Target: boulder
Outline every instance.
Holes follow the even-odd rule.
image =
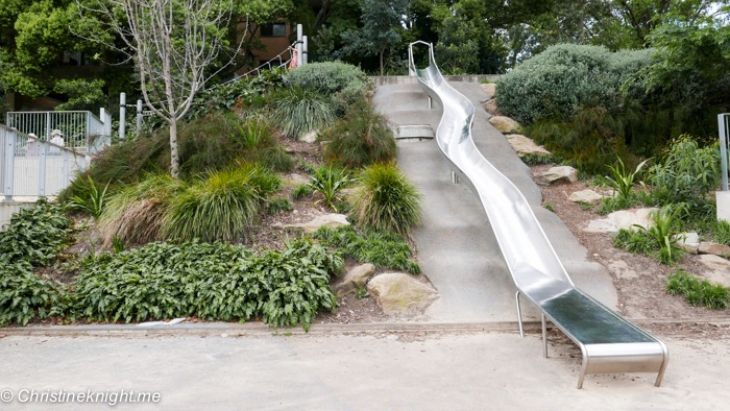
[[[498,108],[496,99],[492,99],[486,101],[482,103],[482,105],[485,110],[488,113],[493,116],[503,116],[503,114]]]
[[[556,167],[552,167],[546,171],[538,174],[535,177],[536,183],[542,185],[549,185],[557,183],[574,183],[578,181],[578,177],[577,170],[569,166],[560,166]]]
[[[725,245],[716,243],[708,242],[701,242],[699,245],[699,250],[698,250],[700,254],[709,254],[724,257],[730,256],[730,246]]]
[[[354,267],[346,273],[341,282],[335,285],[335,289],[340,292],[347,292],[365,285],[370,278],[375,272],[375,265],[368,263]]]
[[[495,98],[497,93],[497,87],[496,83],[484,83],[480,85],[480,86],[487,96],[487,100],[490,100]]]
[[[367,284],[367,288],[370,293],[384,312],[388,314],[418,311],[422,311],[426,308],[439,297],[438,292],[431,285],[418,280],[410,274],[398,273],[383,273],[372,278]]]
[[[695,232],[690,232],[686,233],[682,233],[674,237],[677,239],[677,245],[682,248],[686,251],[693,254],[698,254],[700,243],[699,238],[699,234]]]
[[[289,173],[291,174],[286,174],[283,180],[284,186],[292,188],[302,185],[308,185],[311,181],[311,177],[309,176],[296,173]]]
[[[574,192],[570,195],[568,199],[573,202],[580,203],[584,203],[593,206],[600,204],[604,196],[590,189],[583,190]]]
[[[631,210],[621,210],[610,214],[604,218],[590,221],[583,231],[593,233],[616,233],[621,229],[633,229],[635,224],[646,228],[652,224],[651,213],[657,210],[656,208],[642,208]]]
[[[318,132],[317,130],[313,130],[309,132],[299,136],[298,139],[299,141],[309,143],[315,143],[317,140],[318,136]]]
[[[350,225],[345,215],[332,213],[318,216],[308,222],[289,224],[276,223],[271,226],[275,228],[288,229],[301,229],[306,234],[310,234],[316,232],[319,228],[324,227],[337,228],[337,227]]]
[[[543,147],[538,145],[531,139],[523,135],[517,134],[511,134],[506,136],[507,140],[520,158],[526,155],[541,156],[549,156],[551,153]]]
[[[520,124],[516,121],[508,117],[502,116],[494,116],[489,119],[490,124],[503,134],[516,134],[520,132],[522,128]]]
[[[711,270],[702,274],[710,283],[718,283],[726,287],[730,287],[730,261],[715,255],[706,254],[700,256],[700,261]]]

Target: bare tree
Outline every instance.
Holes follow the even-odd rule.
[[[177,139],[178,123],[189,110],[195,96],[205,85],[207,81],[232,62],[240,49],[242,38],[227,64],[212,72],[210,66],[227,46],[225,33],[233,11],[233,0],[93,0],[94,8],[83,5],[77,0],[81,10],[103,14],[103,21],[110,25],[125,44],[121,47],[100,39],[96,40],[127,55],[137,66],[143,97],[147,106],[158,116],[164,119],[170,126],[171,174],[175,178],[179,178],[179,157]]]

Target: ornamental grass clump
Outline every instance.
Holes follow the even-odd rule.
[[[109,201],[99,220],[99,231],[106,247],[111,246],[115,237],[127,244],[142,244],[163,239],[161,231],[162,222],[168,212],[168,206],[171,199],[184,191],[187,185],[184,181],[172,178],[169,174],[152,174],[145,177],[140,183],[127,186],[120,189]]]
[[[249,236],[252,228],[258,221],[262,206],[270,195],[280,187],[281,183],[279,178],[259,166],[247,166],[240,168],[213,172],[205,179],[194,182],[178,195],[171,198],[168,211],[163,219],[162,232],[165,238],[177,240],[186,240],[199,239],[203,241],[245,241]]]
[[[690,304],[696,306],[703,306],[712,309],[724,309],[730,306],[730,290],[720,284],[714,284],[705,279],[701,279],[690,274],[682,270],[678,270],[669,277],[666,287],[668,293],[674,295],[683,295]]]
[[[281,125],[285,135],[293,138],[297,138],[311,131],[317,130],[333,122],[336,118],[333,103],[330,97],[322,94],[305,89],[299,88],[292,88],[279,99],[277,101],[274,116]]]
[[[421,216],[420,200],[421,196],[416,187],[407,181],[406,177],[392,164],[374,164],[363,170],[360,176],[360,186],[353,195],[353,208],[352,212],[358,225],[380,231],[391,231],[406,234],[420,222]]]

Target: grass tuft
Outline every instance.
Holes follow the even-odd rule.
[[[363,170],[360,177],[360,186],[353,196],[353,213],[358,224],[364,227],[380,231],[391,231],[406,234],[420,222],[421,216],[420,200],[421,196],[416,187],[407,181],[406,177],[393,164],[374,164]]]

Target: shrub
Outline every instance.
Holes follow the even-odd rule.
[[[293,88],[277,100],[274,116],[281,125],[285,134],[290,137],[296,138],[314,130],[317,130],[333,122],[336,118],[333,104],[330,97],[319,93],[300,88]]]
[[[269,251],[258,256],[241,247],[218,243],[210,244],[191,242],[175,245],[167,243],[152,243],[140,248],[115,255],[104,255],[84,263],[75,287],[76,309],[81,316],[98,321],[138,321],[196,315],[204,319],[230,321],[234,320],[245,321],[260,315],[267,324],[282,326],[292,326],[300,323],[307,329],[319,310],[336,308],[337,300],[329,285],[330,279],[342,271],[343,259],[306,239],[288,244],[284,251]]]
[[[520,64],[497,83],[497,102],[502,112],[526,125],[548,118],[563,120],[572,118],[582,109],[599,106],[611,110],[621,107],[624,100],[624,92],[622,88],[634,75],[651,64],[654,50],[623,51],[613,53],[600,46],[571,45],[565,44],[553,46]],[[628,89],[633,92],[641,92],[641,90]]]
[[[267,104],[266,96],[283,85],[283,77],[288,71],[282,68],[263,71],[259,76],[245,78],[226,84],[216,85],[205,91],[197,94],[194,100],[190,110],[186,116],[188,120],[196,119],[218,111],[227,111],[233,107],[259,107]]]
[[[357,168],[378,162],[388,162],[396,156],[396,144],[392,132],[384,118],[375,112],[369,104],[359,104],[352,107],[344,120],[338,122],[332,127],[320,132],[319,139],[327,142],[324,148],[324,157],[331,163],[342,167]]]
[[[44,319],[50,315],[58,314],[62,312],[67,296],[58,284],[34,274],[31,265],[25,261],[20,261],[13,263],[0,259],[0,328],[12,324],[25,325],[30,321],[36,318]]]
[[[32,207],[20,210],[11,217],[10,223],[4,231],[0,231],[0,262],[11,264],[22,262],[26,262],[34,266],[44,266],[56,259],[58,252],[71,241],[72,222],[66,215],[63,206],[49,203],[42,199]]]
[[[691,304],[697,306],[702,306],[713,309],[724,309],[730,306],[730,290],[719,284],[712,284],[705,279],[702,280],[682,270],[678,270],[669,277],[666,288],[669,293],[673,295],[684,295],[687,301]]]
[[[371,230],[358,231],[350,226],[333,229],[325,227],[320,229],[314,234],[314,238],[319,240],[329,247],[334,247],[341,250],[347,256],[355,259],[360,263],[370,263],[379,268],[385,268],[408,271],[413,274],[420,273],[420,268],[416,262],[412,260],[412,251],[402,235],[391,232],[379,232]]]
[[[705,196],[719,185],[720,173],[719,166],[720,162],[719,151],[715,145],[700,148],[697,142],[688,135],[684,135],[670,145],[666,157],[662,163],[649,168],[649,180],[654,187],[652,194],[658,201],[666,203],[687,203],[692,209],[706,201]]]
[[[363,170],[360,177],[361,187],[353,194],[353,213],[358,224],[365,227],[381,231],[392,231],[400,233],[408,233],[413,227],[419,223],[421,216],[420,201],[421,197],[415,186],[408,182],[405,176],[393,164],[375,164]]]
[[[270,125],[261,119],[240,119],[229,113],[214,113],[208,116],[199,118],[181,126],[178,135],[178,145],[182,176],[187,177],[212,170],[220,170],[234,166],[240,161],[257,162],[283,172],[289,171],[294,166],[294,161],[284,150],[273,136],[273,131]],[[151,173],[158,174],[169,171],[170,162],[169,129],[162,128],[149,137],[120,142],[107,149],[102,156],[93,162],[90,170],[78,179],[92,178],[96,185],[137,183],[144,175]],[[73,186],[62,194],[61,198],[67,199],[78,194]]]
[[[313,63],[302,66],[290,71],[283,81],[291,87],[310,90],[321,94],[340,97],[347,105],[363,100],[370,85],[369,80],[365,73],[355,66],[339,62],[324,62],[320,63]]]
[[[626,127],[623,117],[613,115],[606,109],[602,107],[592,107],[579,110],[573,118],[567,120],[545,119],[527,128],[527,134],[534,138],[536,142],[543,145],[566,164],[571,165],[582,171],[593,174],[603,173],[605,169],[605,164],[612,163],[616,157],[630,160],[631,157],[625,143],[624,131]]]
[[[203,241],[240,241],[248,238],[251,230],[257,221],[263,205],[270,194],[280,187],[281,181],[275,176],[256,165],[243,168],[219,171],[210,174],[207,179],[195,182],[179,194],[170,198],[170,204],[162,224],[162,232],[166,238],[180,240],[191,240],[197,238]]]
[[[338,212],[337,204],[340,200],[340,192],[346,187],[350,180],[348,174],[342,169],[326,167],[320,167],[314,171],[311,182],[309,185],[314,192],[321,194],[323,198],[316,203],[324,201],[325,205],[331,208],[336,212]]]

